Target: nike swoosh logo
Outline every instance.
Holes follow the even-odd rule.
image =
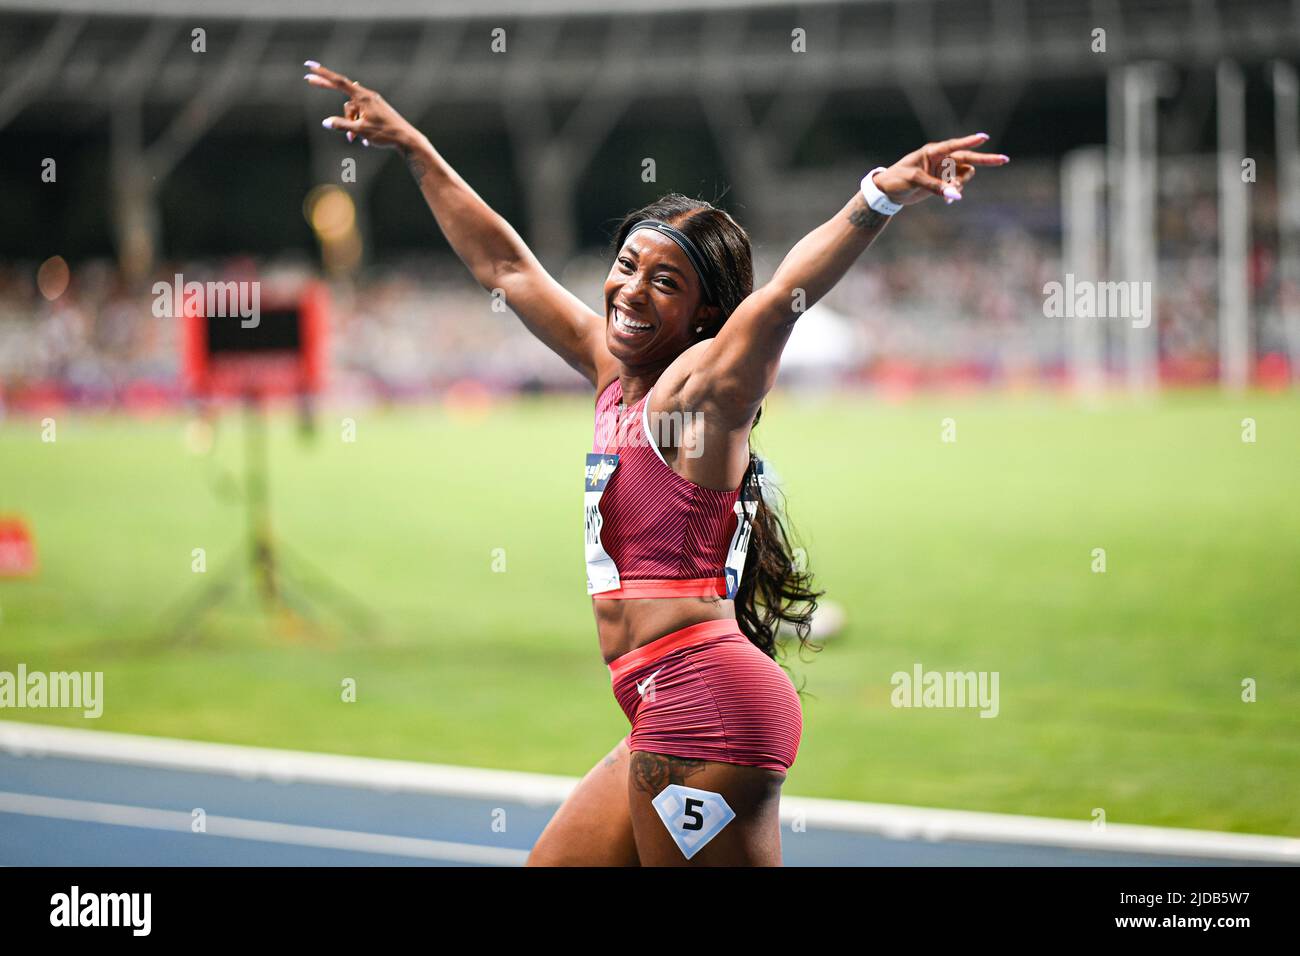
[[[637,686],[639,695],[644,696],[646,689],[657,675],[663,668],[661,667],[642,682],[637,682],[636,686]]]

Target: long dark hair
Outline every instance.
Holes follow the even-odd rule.
[[[755,472],[759,460],[751,448],[750,462],[739,487],[750,489],[756,500],[745,569],[734,601],[737,624],[746,637],[769,657],[776,659],[777,632],[783,622],[792,627],[802,646],[820,647],[806,643],[818,598],[826,592],[812,590],[812,573],[806,569],[801,551],[793,548],[783,508],[772,509],[768,497],[781,492],[769,483],[761,494]],[[615,253],[622,247],[633,224],[645,218],[658,219],[685,234],[703,254],[711,296],[704,304],[720,306],[720,315],[696,334],[697,341],[715,336],[732,313],[753,290],[752,248],[747,233],[728,213],[704,201],[672,193],[626,215],[617,230],[612,248]],[[753,422],[756,427],[761,417],[761,407]]]

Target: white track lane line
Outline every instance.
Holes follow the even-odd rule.
[[[527,851],[399,836],[208,815],[206,819],[206,832],[192,834],[195,840],[219,837],[417,858],[447,862],[508,866],[522,865],[528,856]],[[5,813],[110,825],[134,827],[191,834],[192,818],[188,812],[40,796],[0,791],[0,813]]]
[[[14,722],[0,721],[0,753],[33,757],[48,756],[230,775],[247,780],[266,779],[280,783],[309,783],[392,792],[402,791],[521,802],[535,806],[559,805],[578,783],[578,778],[509,771],[262,748]],[[1104,829],[1094,828],[1091,821],[881,804],[782,795],[780,817],[783,825],[797,824],[811,830],[868,833],[901,840],[966,841],[990,844],[1052,846],[1101,851],[1300,864],[1300,839],[1285,836],[1244,834],[1108,822]]]

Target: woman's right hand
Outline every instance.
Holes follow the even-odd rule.
[[[1001,166],[1010,161],[1007,155],[978,152],[973,147],[983,145],[989,138],[988,133],[977,133],[968,136],[929,144],[909,154],[873,177],[873,183],[892,201],[905,205],[917,203],[933,195],[941,196],[949,203],[962,199],[962,189],[974,175],[977,166]]]
[[[307,61],[305,65],[312,71],[305,76],[306,81],[312,85],[335,90],[347,96],[342,116],[330,116],[323,121],[324,127],[346,132],[349,142],[358,139],[367,146],[403,148],[413,144],[421,134],[377,92],[313,61]]]

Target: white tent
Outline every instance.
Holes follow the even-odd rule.
[[[851,320],[820,301],[810,308],[796,323],[782,357],[780,382],[785,385],[815,381],[831,385],[837,376],[860,364],[867,352],[864,332]]]

